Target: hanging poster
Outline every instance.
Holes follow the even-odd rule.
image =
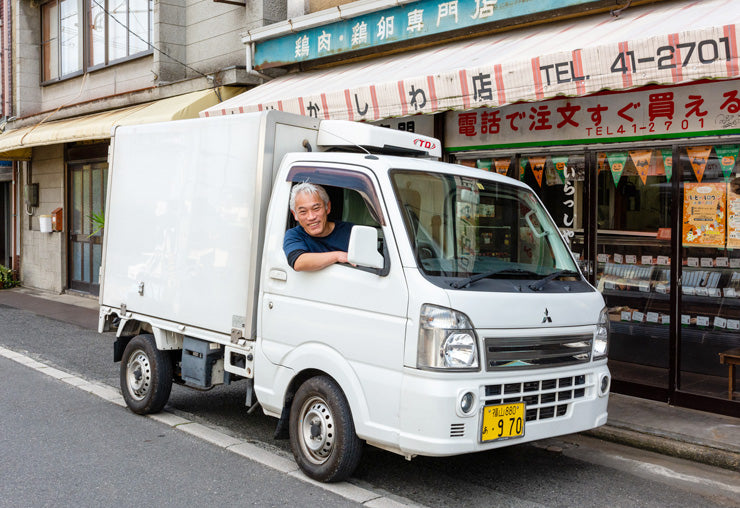
[[[732,176],[735,165],[740,149],[740,145],[719,145],[715,147],[715,151],[720,161],[725,181],[729,181]]]
[[[661,152],[663,160],[663,164],[666,177],[668,182],[670,182],[672,175],[672,161],[673,163],[672,150],[670,149],[662,149]]]
[[[703,174],[707,164],[712,147],[710,146],[700,146],[698,147],[690,147],[686,148],[690,163],[693,169],[698,182],[702,181]]]
[[[519,160],[520,168],[519,177],[520,181],[524,179],[525,170],[528,160],[526,157],[521,157]]]
[[[530,167],[536,179],[539,186],[542,187],[542,179],[546,161],[546,157],[529,157]]]
[[[565,183],[565,171],[567,167],[568,156],[552,156],[551,159],[554,167],[560,179],[561,183]]]
[[[648,174],[652,157],[652,150],[634,150],[629,152],[631,158],[638,174],[643,184],[646,185],[646,181]]]
[[[508,172],[509,167],[511,163],[511,158],[502,158],[500,159],[496,159],[494,160],[496,172],[499,174],[506,176]]]
[[[607,158],[609,163],[615,187],[617,186],[622,174],[624,170],[624,166],[627,159],[627,153],[621,152],[613,153],[607,153]]]
[[[706,247],[725,247],[725,206],[727,184],[723,183],[686,183],[684,189],[683,220],[683,229],[682,240],[685,247],[699,246]]]
[[[727,248],[740,248],[740,178],[736,178],[733,182],[727,182]]]

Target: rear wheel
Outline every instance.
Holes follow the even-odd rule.
[[[291,405],[290,424],[290,438],[291,448],[296,461],[306,475],[316,480],[326,482],[334,482],[346,479],[354,472],[361,458],[362,442],[356,435],[349,405],[342,391],[333,379],[325,376],[318,376],[307,380],[298,390]]]
[[[120,375],[120,381],[122,393],[128,407],[137,414],[147,414],[159,412],[168,401],[172,385],[172,365],[168,353],[158,350],[153,336],[148,334],[135,336],[125,348],[121,362]]]

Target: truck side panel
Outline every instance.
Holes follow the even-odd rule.
[[[256,278],[248,270],[257,264],[249,261],[260,255],[260,243],[249,241],[257,235],[259,217],[253,215],[257,181],[270,188],[272,178],[258,178],[262,120],[259,114],[250,122],[243,118],[201,119],[120,128],[116,131],[111,163],[110,181],[106,225],[106,248],[101,304],[116,308],[123,304],[131,311],[191,326],[228,334],[232,324],[232,316],[244,316],[247,306],[246,283]]]

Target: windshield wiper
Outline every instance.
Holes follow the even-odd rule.
[[[529,285],[529,288],[534,291],[540,291],[543,287],[556,278],[563,276],[580,276],[580,273],[572,270],[558,270],[548,275],[542,279]]]
[[[490,278],[498,276],[515,275],[526,275],[540,278],[543,275],[532,271],[520,269],[502,269],[500,270],[486,272],[474,275],[461,281],[451,283],[452,288],[460,289],[485,278]]]

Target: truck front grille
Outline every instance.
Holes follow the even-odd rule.
[[[485,395],[484,404],[489,405],[519,402],[524,402],[526,406],[526,421],[540,420],[565,416],[568,411],[569,403],[586,396],[587,387],[585,374],[580,375],[526,382],[485,385]]]
[[[485,358],[487,371],[497,371],[523,368],[532,369],[590,362],[591,356],[593,336],[589,335],[572,335],[548,337],[529,337],[485,338]]]

